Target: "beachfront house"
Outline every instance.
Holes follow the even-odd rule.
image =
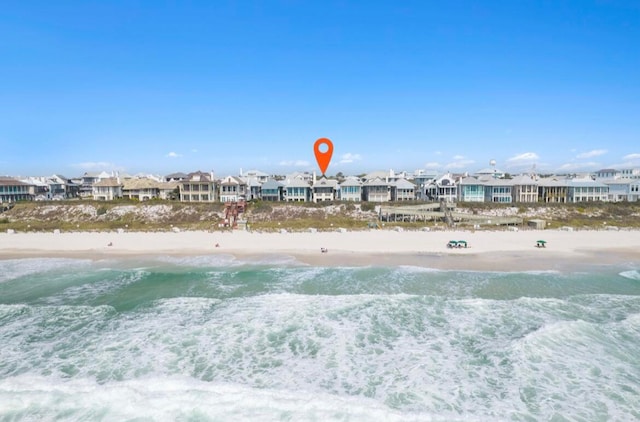
[[[462,202],[485,202],[485,188],[484,183],[480,181],[474,177],[470,176],[461,179],[458,184],[458,200]]]
[[[415,171],[413,175],[413,183],[416,185],[415,194],[417,200],[426,200],[426,187],[431,183],[436,180],[438,176],[437,172],[428,170],[421,169]]]
[[[123,181],[122,194],[123,198],[139,200],[140,201],[145,201],[161,197],[160,196],[160,185],[157,181],[146,178],[140,178],[136,179],[128,179]]]
[[[312,198],[313,202],[318,203],[316,202],[331,201],[337,199],[338,185],[337,180],[332,179],[328,179],[323,176],[315,181],[311,187],[312,191]]]
[[[240,177],[248,179],[253,178],[257,180],[260,184],[266,183],[270,178],[268,174],[264,172],[257,170],[251,170],[243,172],[241,168],[240,173]]]
[[[220,182],[220,202],[240,202],[246,200],[247,190],[247,185],[245,181],[238,177],[234,176],[228,176]]]
[[[213,173],[209,173],[198,171],[197,172],[189,173],[186,178],[178,182],[179,196],[180,201],[185,202],[218,202],[218,192],[216,180]]]
[[[284,187],[282,183],[274,179],[270,179],[261,185],[261,192],[260,196],[262,201],[277,202],[282,201],[284,196]]]
[[[362,182],[358,178],[354,177],[347,177],[339,186],[339,196],[342,201],[362,202]]]
[[[568,202],[590,202],[597,201],[604,202],[608,200],[608,195],[609,187],[603,183],[589,178],[583,178],[579,179],[572,179],[568,181],[569,188],[568,191]]]
[[[92,185],[92,195],[94,200],[106,201],[110,201],[115,199],[122,198],[123,194],[122,187],[123,189],[123,185],[117,177],[109,177],[100,180]]]
[[[536,179],[532,175],[522,174],[511,179],[512,189],[512,201],[520,203],[533,203],[538,202],[538,184]]]
[[[387,179],[383,179],[379,177],[375,177],[367,180],[362,184],[363,198],[364,200],[370,202],[387,202],[391,201],[391,186]]]
[[[512,203],[512,191],[513,187],[510,179],[492,179],[484,182],[485,190],[485,202],[504,203]]]
[[[400,179],[390,184],[391,188],[391,201],[414,201],[416,198],[416,186],[408,180],[404,179]]]
[[[80,197],[93,197],[93,185],[101,180],[114,176],[104,171],[99,173],[85,172],[83,176],[81,177],[81,181],[79,189],[79,193]]]
[[[601,180],[602,183],[608,186],[608,201],[615,202],[630,201],[632,180],[628,179],[607,179],[605,180]]]
[[[447,202],[455,202],[457,199],[458,193],[458,187],[455,178],[450,172],[441,176],[428,184],[425,191],[426,198],[430,201],[439,201],[443,200]]]
[[[285,179],[284,186],[284,200],[288,202],[309,202],[311,199],[311,186],[309,182],[305,179],[307,178],[297,175],[292,178]]]
[[[13,178],[5,177],[0,177],[0,203],[10,203],[19,201],[32,200],[34,199],[33,189],[33,185],[18,180]]]
[[[546,203],[566,203],[568,200],[568,196],[569,186],[568,179],[560,178],[556,176],[552,176],[550,177],[538,179],[538,201]]]

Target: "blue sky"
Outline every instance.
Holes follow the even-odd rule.
[[[241,168],[280,174],[292,171],[317,170],[312,145],[318,137],[328,137],[334,142],[334,155],[328,173],[355,174],[378,169],[458,171],[484,169],[493,158],[500,169],[512,172],[530,170],[534,164],[538,171],[585,171],[608,167],[640,166],[640,3],[636,1],[509,1],[331,1],[202,1],[180,2],[148,1],[59,1],[12,1],[0,8],[0,174],[27,175],[65,174],[72,177],[88,171],[111,170],[165,174],[176,171],[214,170],[218,175],[237,174]]]

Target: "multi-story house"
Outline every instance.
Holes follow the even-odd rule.
[[[553,176],[552,177],[542,178],[538,180],[538,201],[546,203],[564,203],[568,202],[568,198],[569,184],[568,179],[564,179]]]
[[[363,200],[370,202],[387,202],[391,201],[391,186],[387,179],[385,179],[378,177],[373,177],[375,178],[368,179],[364,182],[362,187],[363,195]]]
[[[308,181],[304,177],[298,176],[294,176],[296,177],[286,179],[284,185],[284,199],[289,202],[307,202],[311,200],[311,187]]]
[[[122,194],[124,198],[131,199],[135,199],[141,201],[146,201],[151,199],[160,198],[160,186],[161,184],[153,180],[146,178],[141,178],[139,179],[128,179],[123,182]]]
[[[27,200],[34,200],[33,186],[28,183],[23,182],[13,178],[5,177],[0,177],[0,203],[8,203]]]
[[[485,188],[485,202],[506,203],[512,203],[512,192],[513,186],[510,179],[492,179],[484,182]]]
[[[455,202],[458,196],[458,187],[455,179],[450,172],[441,176],[427,185],[425,192],[427,201],[439,201],[443,200],[449,202]]]
[[[70,198],[74,198],[78,197],[80,190],[80,186],[73,181],[73,180],[61,175],[55,174],[48,179],[49,187],[49,193],[52,198],[66,199]]]
[[[240,173],[240,177],[247,178],[254,178],[261,184],[266,182],[270,179],[268,174],[258,170],[251,170],[244,172],[241,169]]]
[[[458,184],[458,200],[462,202],[485,202],[485,188],[484,183],[480,181],[477,178],[469,176],[471,177],[466,177],[460,180]]]
[[[207,173],[198,171],[188,174],[186,178],[178,182],[179,194],[180,201],[185,202],[218,202],[218,193],[217,184],[213,173]]]
[[[338,185],[337,180],[331,179],[327,179],[326,177],[322,177],[316,180],[311,187],[312,191],[312,196],[313,202],[333,201],[333,200],[337,199]]]
[[[416,186],[412,183],[405,179],[400,179],[396,181],[391,183],[391,201],[412,201],[416,199]]]
[[[352,177],[347,177],[339,186],[339,193],[341,201],[351,201],[358,202],[362,201],[362,194],[363,196],[362,187],[362,182],[358,178]]]
[[[608,195],[609,187],[603,183],[590,179],[573,179],[568,181],[569,188],[568,191],[568,202],[586,202],[601,201],[603,202],[608,200]]]
[[[284,192],[284,187],[282,183],[273,179],[270,179],[261,185],[261,199],[264,201],[277,202],[283,200]]]
[[[220,182],[220,201],[225,202],[240,202],[246,200],[247,192],[247,185],[245,181],[238,177],[232,176],[228,176]]]
[[[512,198],[513,202],[526,203],[533,203],[538,202],[538,184],[534,177],[530,175],[520,175],[511,179],[512,189]]]
[[[93,185],[99,181],[113,176],[108,173],[103,171],[104,172],[98,173],[85,172],[81,179],[81,183],[79,189],[79,193],[81,197],[89,197],[93,196]]]
[[[100,180],[92,185],[92,195],[94,200],[110,201],[118,198],[122,198],[122,190],[123,186],[119,179],[115,177],[108,177]]]

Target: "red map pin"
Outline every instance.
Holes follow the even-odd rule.
[[[331,141],[327,138],[319,138],[314,145],[314,153],[319,167],[323,175],[325,174],[331,160],[333,151],[333,145]],[[321,151],[320,149],[321,145],[326,145],[326,151]]]

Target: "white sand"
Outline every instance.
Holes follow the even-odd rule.
[[[441,256],[464,255],[482,255],[490,259],[494,259],[506,256],[525,257],[552,257],[579,258],[601,253],[618,254],[628,260],[640,260],[640,231],[485,231],[441,231],[423,232],[381,230],[377,231],[293,233],[205,232],[164,232],[146,233],[142,232],[60,233],[0,233],[0,257],[67,255],[85,254],[98,258],[104,255],[151,254],[194,254],[225,253],[245,255],[283,253],[298,256],[311,256],[320,255],[320,248],[327,248],[329,252],[325,256],[333,255],[350,256],[354,254],[382,256],[404,254],[433,254]],[[469,248],[463,249],[450,249],[445,246],[449,240],[467,240]],[[547,247],[538,249],[534,246],[539,238],[547,241]]]

